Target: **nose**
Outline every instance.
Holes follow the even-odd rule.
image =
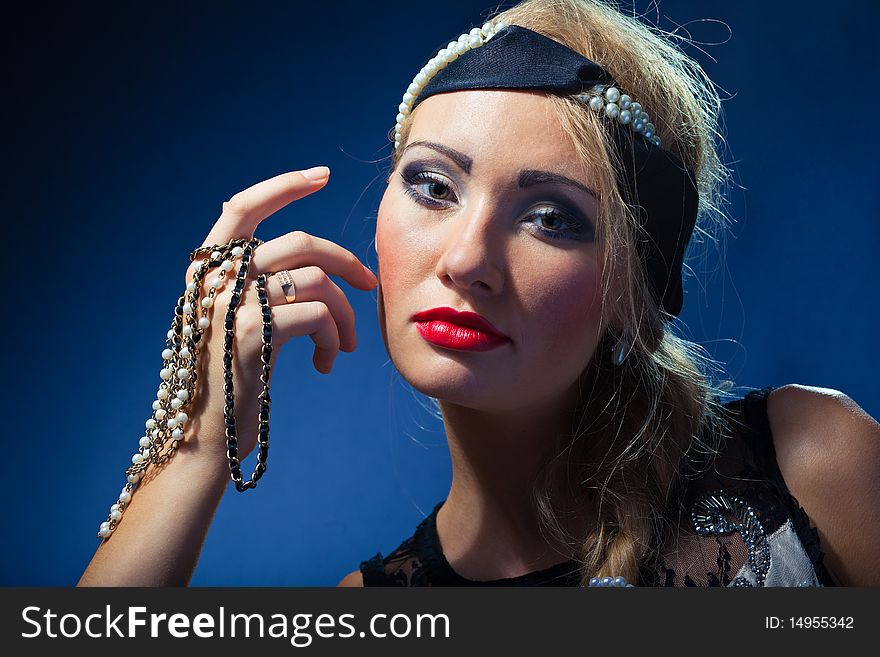
[[[453,284],[465,291],[497,294],[501,290],[504,274],[503,260],[506,247],[502,223],[498,217],[499,209],[493,204],[488,203],[470,206],[443,222],[443,232],[439,256],[435,270],[438,277],[446,284]]]

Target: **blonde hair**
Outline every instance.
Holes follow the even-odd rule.
[[[558,437],[532,490],[542,529],[560,543],[577,547],[583,585],[593,576],[623,576],[633,583],[652,569],[666,539],[674,532],[676,509],[685,482],[684,463],[692,454],[717,454],[727,431],[720,400],[725,392],[710,381],[714,363],[697,344],[675,335],[653,298],[633,242],[641,227],[618,191],[614,172],[619,168],[619,156],[602,117],[573,98],[549,95],[560,121],[599,194],[598,237],[604,244],[602,266],[603,313],[613,320],[599,340],[595,354],[579,379],[581,394],[570,434]],[[620,12],[614,2],[599,0],[527,0],[494,16],[550,37],[605,67],[625,91],[649,112],[664,148],[676,154],[696,175],[700,199],[694,244],[725,227],[724,193],[730,174],[717,153],[721,100],[701,66],[678,49],[669,34]],[[566,529],[565,515],[590,507],[597,513],[597,523],[588,536],[570,536]],[[622,327],[628,327],[630,348],[623,364],[615,368],[609,359]],[[402,126],[401,146],[405,145],[416,109]],[[392,156],[392,170],[396,168],[402,147]]]

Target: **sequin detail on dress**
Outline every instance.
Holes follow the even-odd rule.
[[[738,532],[747,546],[749,563],[759,587],[763,585],[771,564],[770,549],[765,532],[752,507],[741,498],[722,490],[716,490],[702,495],[691,506],[691,517],[695,531],[701,535],[720,535]],[[750,582],[742,577],[737,577],[732,586],[753,586]]]

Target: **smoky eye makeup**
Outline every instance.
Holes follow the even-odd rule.
[[[525,213],[523,223],[527,224],[530,230],[540,237],[571,242],[590,242],[595,240],[595,226],[586,211],[566,194],[546,184],[544,190],[530,189],[523,194],[532,204]],[[404,193],[415,203],[425,208],[441,210],[449,208],[459,200],[452,173],[444,163],[431,160],[414,160],[401,167],[400,178]]]

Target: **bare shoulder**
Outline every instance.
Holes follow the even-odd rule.
[[[348,574],[338,583],[337,587],[363,587],[363,577],[360,570],[355,570]]]
[[[804,509],[817,530],[828,570],[837,583],[844,586],[880,586],[880,483],[880,424],[847,395],[837,390],[789,383],[773,390],[767,399],[767,412],[780,471],[791,493]]]

